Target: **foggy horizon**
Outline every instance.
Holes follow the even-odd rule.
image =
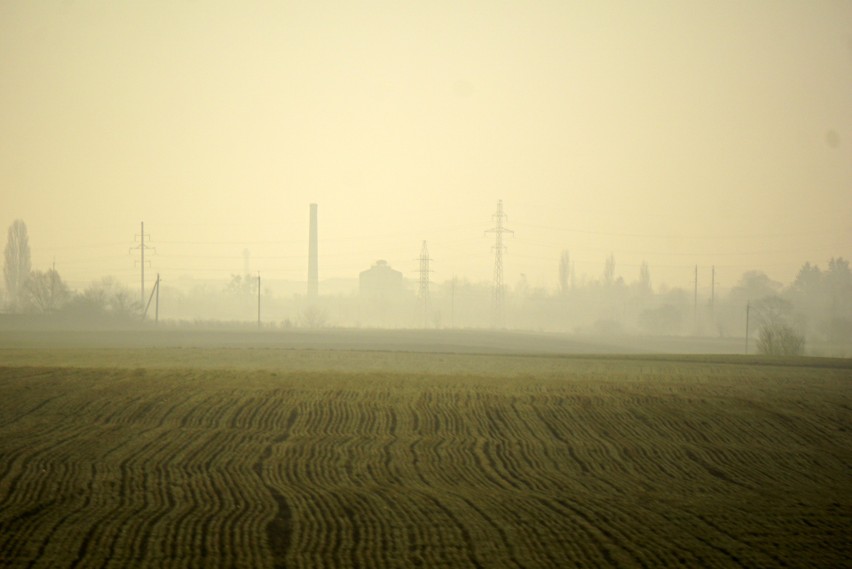
[[[421,242],[428,243],[435,283],[457,278],[490,283],[493,269],[493,215],[501,199],[514,236],[506,238],[505,283],[514,288],[523,274],[531,286],[556,289],[560,251],[569,250],[578,278],[599,279],[608,255],[615,255],[616,275],[631,283],[647,261],[653,286],[691,288],[696,264],[702,289],[708,288],[711,266],[715,266],[717,291],[734,287],[746,270],[758,270],[787,285],[806,261],[824,268],[830,257],[852,258],[852,4],[825,2],[812,3],[755,1],[743,6],[662,2],[650,4],[549,2],[536,5],[479,3],[414,6],[375,2],[336,6],[290,3],[96,5],[86,2],[32,4],[13,1],[0,6],[1,228],[20,218],[27,224],[34,271],[55,268],[73,288],[111,274],[134,290],[140,281],[136,235],[143,220],[156,254],[146,255],[148,288],[158,272],[171,284],[185,277],[226,281],[244,270],[243,250],[250,250],[250,271],[271,280],[307,282],[309,203],[319,206],[319,282],[355,278],[381,258],[409,279],[416,279]]]

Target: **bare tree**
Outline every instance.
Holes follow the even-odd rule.
[[[256,295],[258,288],[258,277],[247,274],[242,275],[232,274],[231,279],[225,289],[226,292],[237,295]]]
[[[25,303],[29,309],[37,312],[48,313],[53,312],[63,307],[71,299],[71,291],[61,278],[57,271],[52,269],[47,271],[33,271],[25,285]]]
[[[795,356],[804,354],[805,341],[804,336],[795,329],[790,323],[792,312],[792,303],[776,296],[768,296],[755,303],[755,308],[759,325],[757,347],[759,352],[766,355],[776,355]]]
[[[615,263],[614,254],[610,254],[607,258],[606,261],[603,275],[604,279],[604,284],[611,287],[614,283]]]
[[[559,289],[561,294],[567,294],[569,286],[571,269],[570,264],[570,255],[568,250],[562,250],[559,263]]]
[[[65,311],[76,318],[92,321],[134,321],[140,317],[142,310],[142,306],[134,297],[129,288],[123,285],[113,277],[105,277],[90,284],[82,293],[75,295],[68,304]]]
[[[25,285],[31,271],[31,257],[26,224],[18,218],[9,226],[6,246],[4,254],[4,276],[7,293],[12,310],[17,311],[21,303]]]
[[[641,293],[649,293],[652,291],[651,282],[650,271],[647,262],[643,261],[640,268],[640,274],[638,283]]]
[[[300,326],[307,328],[321,328],[325,327],[327,320],[327,311],[323,308],[313,304],[311,304],[304,309],[300,315],[299,320]]]
[[[770,324],[764,324],[760,329],[758,335],[757,346],[759,353],[767,355],[775,355],[796,356],[804,354],[805,338],[788,325],[780,322],[775,322]]]

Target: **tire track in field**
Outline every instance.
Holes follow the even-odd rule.
[[[267,446],[252,467],[256,475],[262,479],[276,506],[276,511],[273,517],[267,522],[265,530],[267,544],[270,550],[274,569],[285,569],[288,552],[291,546],[293,515],[291,508],[284,494],[274,485],[264,479],[264,463],[272,457],[273,446],[286,441],[299,416],[298,409],[291,409],[282,432],[279,432]],[[274,419],[273,415],[262,416],[263,422],[267,422]]]

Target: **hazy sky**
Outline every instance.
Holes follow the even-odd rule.
[[[319,203],[320,278],[352,278],[380,258],[415,279],[422,240],[428,241],[436,282],[459,276],[490,281],[493,267],[491,216],[501,198],[515,236],[506,240],[505,281],[513,286],[524,273],[532,285],[555,286],[559,251],[570,249],[578,276],[599,277],[607,254],[615,254],[617,274],[634,281],[643,260],[649,262],[653,283],[691,287],[694,264],[700,265],[702,286],[709,286],[709,266],[716,265],[719,287],[732,286],[749,267],[788,283],[805,260],[825,265],[830,256],[852,257],[852,1],[694,1],[410,2],[0,1],[0,8],[0,223],[4,245],[6,229],[16,217],[28,223],[34,269],[55,268],[74,285],[109,273],[136,287],[138,272],[130,248],[143,220],[157,250],[149,270],[171,280],[188,275],[226,280],[243,269],[243,249],[251,250],[251,268],[271,279],[306,279],[309,203]]]

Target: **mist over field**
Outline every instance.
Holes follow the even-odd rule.
[[[0,227],[6,230],[1,326],[33,325],[20,314],[59,313],[87,325],[143,317],[166,324],[258,321],[267,327],[491,328],[602,335],[744,338],[748,308],[759,302],[749,334],[758,334],[766,320],[793,331],[810,353],[843,354],[850,341],[850,278],[852,199],[852,9],[847,3],[760,0],[743,5],[667,2],[639,5],[621,1],[402,5],[381,1],[336,6],[296,2],[99,4],[90,2],[4,2],[0,8]],[[26,227],[27,253],[20,249],[20,223]]]
[[[0,1],[0,441],[0,566],[14,568],[612,567],[840,567],[849,563],[852,515],[852,3],[827,0],[673,1],[405,2],[347,1]]]
[[[827,266],[805,263],[792,283],[783,284],[756,270],[745,271],[733,288],[699,287],[700,274],[696,266],[693,289],[654,284],[647,263],[631,281],[617,275],[614,255],[609,257],[599,278],[578,280],[572,269],[570,252],[565,251],[556,265],[559,279],[556,288],[535,287],[523,279],[514,286],[456,278],[444,282],[431,280],[426,256],[422,280],[407,278],[383,261],[362,272],[359,280],[317,280],[310,282],[275,282],[247,272],[233,274],[223,281],[186,278],[173,284],[159,274],[134,290],[109,275],[76,290],[55,269],[23,271],[20,283],[8,278],[17,272],[6,269],[7,298],[0,316],[0,330],[138,329],[152,332],[222,330],[279,333],[279,341],[293,341],[295,331],[326,332],[329,338],[344,331],[349,338],[360,332],[371,345],[381,336],[366,331],[386,329],[422,330],[441,344],[450,345],[464,337],[453,332],[482,332],[491,337],[504,332],[503,345],[519,339],[515,332],[538,338],[540,348],[531,341],[521,342],[534,351],[552,351],[552,342],[562,342],[562,351],[573,353],[605,344],[610,352],[654,351],[659,352],[801,354],[848,357],[852,351],[852,273],[846,258],[831,258]],[[13,233],[10,226],[5,267],[15,267]]]

